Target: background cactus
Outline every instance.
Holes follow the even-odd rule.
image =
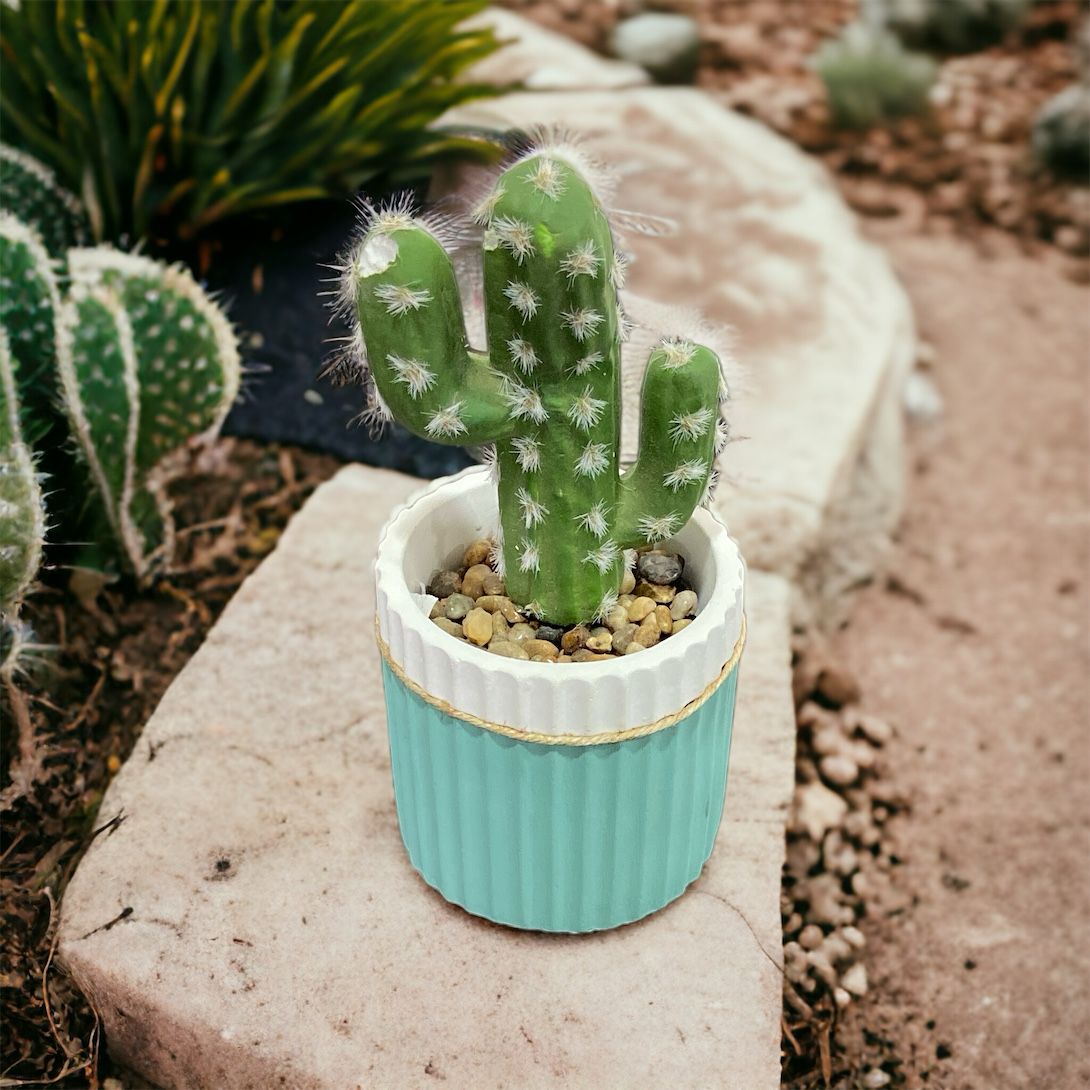
[[[399,204],[373,214],[345,269],[344,299],[355,306],[374,383],[373,411],[395,418],[417,434],[446,444],[494,443],[508,593],[550,622],[566,624],[602,615],[614,601],[624,570],[624,550],[666,538],[680,530],[704,495],[713,474],[721,382],[719,360],[709,349],[678,339],[664,341],[652,352],[644,379],[638,459],[621,474],[619,370],[624,321],[617,297],[623,274],[603,208],[570,148],[549,148],[528,153],[503,173],[476,214],[484,229],[484,293],[489,354],[468,348],[455,270],[436,230]]]
[[[234,336],[224,316],[182,266],[167,266],[147,258],[103,248],[69,251],[70,297],[62,304],[58,321],[57,366],[69,423],[102,501],[105,517],[130,569],[145,578],[172,547],[172,525],[163,485],[170,468],[164,460],[190,438],[219,426],[238,392],[241,370]]]
[[[60,185],[51,170],[32,156],[0,143],[0,207],[37,231],[49,253],[55,258],[62,259],[68,248],[86,244],[89,239],[89,226],[79,200]]]
[[[23,437],[16,371],[19,365],[12,353],[6,331],[0,326],[0,609],[5,627],[13,624],[23,597],[33,582],[40,565],[42,544],[45,532],[45,516],[42,496],[31,451]]]

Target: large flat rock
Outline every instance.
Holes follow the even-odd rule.
[[[59,955],[101,1013],[111,1054],[155,1085],[190,1090],[387,1087],[717,1087],[726,1090],[772,1090],[779,1082],[781,947],[779,896],[784,822],[793,784],[794,721],[789,693],[789,587],[777,576],[751,573],[747,593],[749,640],[742,666],[726,813],[712,860],[684,898],[649,919],[613,932],[580,937],[522,933],[489,924],[447,904],[416,876],[403,851],[396,823],[373,624],[371,565],[380,524],[418,482],[387,471],[352,466],[320,489],[288,528],[278,548],[240,590],[199,651],[172,685],[103,802],[100,822],[120,821],[92,843],[62,902]]]
[[[831,622],[842,607],[846,590],[874,573],[903,503],[900,391],[916,350],[911,308],[883,253],[861,236],[857,222],[821,165],[761,125],[723,108],[706,94],[690,89],[644,87],[605,92],[599,90],[517,94],[456,111],[447,119],[502,127],[559,124],[579,134],[590,152],[615,170],[617,186],[613,207],[666,218],[677,226],[673,233],[651,237],[624,230],[623,243],[635,256],[628,282],[631,294],[700,311],[713,325],[733,328],[735,352],[746,374],[730,416],[735,435],[745,438],[723,454],[724,483],[717,504],[751,565],[782,574],[798,587],[799,620]],[[465,170],[441,179],[440,190],[453,192],[474,181]],[[632,384],[627,417],[636,418],[636,384]],[[641,308],[633,300],[628,308],[638,320]]]

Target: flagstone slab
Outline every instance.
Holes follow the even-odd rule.
[[[900,391],[917,350],[911,307],[883,252],[866,240],[823,166],[761,124],[723,108],[706,93],[684,88],[641,87],[606,92],[596,90],[517,94],[457,109],[446,120],[502,128],[557,124],[579,134],[587,150],[613,170],[617,189],[611,200],[623,247],[633,254],[626,307],[640,324],[649,299],[675,307],[674,317],[659,312],[646,323],[667,333],[686,328],[692,307],[713,325],[733,330],[734,352],[744,373],[729,419],[738,441],[724,452],[717,508],[741,544],[751,566],[779,573],[796,585],[799,621],[833,623],[844,607],[846,591],[874,574],[899,516],[904,495]],[[637,326],[626,375],[626,417],[637,420],[638,376],[650,344],[648,330]],[[436,192],[454,193],[481,186],[480,168],[460,168],[441,178]],[[663,218],[674,226],[650,223],[650,237],[630,228],[633,212]]]
[[[559,936],[519,932],[490,924],[447,904],[414,873],[403,850],[396,822],[373,622],[372,564],[381,523],[420,483],[393,472],[351,466],[319,489],[289,526],[276,550],[244,584],[162,701],[102,804],[100,823],[117,822],[92,842],[61,905],[59,956],[101,1013],[111,1055],[153,1085],[181,1090],[350,1090],[354,1087],[677,1087],[770,1090],[779,1084],[781,953],[779,897],[785,819],[793,785],[794,718],[790,697],[789,588],[778,576],[751,572],[747,587],[749,641],[743,658],[726,811],[713,857],[684,898],[643,922],[592,936]]]

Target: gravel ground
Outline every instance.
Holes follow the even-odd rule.
[[[865,923],[871,994],[847,1011],[837,1031],[838,1048],[857,1066],[896,1053],[904,1086],[967,1090],[1082,1090],[1090,1084],[1090,973],[1084,938],[1090,906],[1090,747],[1087,734],[1090,697],[1090,397],[1090,298],[1048,264],[1016,254],[1006,238],[984,235],[976,248],[949,238],[897,234],[884,239],[915,303],[922,332],[935,347],[934,378],[946,402],[944,418],[913,433],[910,503],[886,580],[865,590],[831,649],[861,682],[864,708],[896,724],[886,772],[893,789],[912,801],[897,882],[915,901],[907,911]]]

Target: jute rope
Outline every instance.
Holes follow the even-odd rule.
[[[643,725],[622,730],[592,734],[552,734],[524,730],[502,723],[488,721],[456,708],[447,702],[429,693],[413,680],[393,658],[389,646],[383,639],[376,616],[375,631],[377,643],[383,659],[393,674],[416,696],[442,713],[476,727],[514,739],[548,745],[586,746],[613,743],[646,736],[673,726],[694,712],[707,701],[730,675],[739,661],[746,639],[746,620],[743,614],[739,636],[730,657],[717,677],[699,694],[678,711]]]

